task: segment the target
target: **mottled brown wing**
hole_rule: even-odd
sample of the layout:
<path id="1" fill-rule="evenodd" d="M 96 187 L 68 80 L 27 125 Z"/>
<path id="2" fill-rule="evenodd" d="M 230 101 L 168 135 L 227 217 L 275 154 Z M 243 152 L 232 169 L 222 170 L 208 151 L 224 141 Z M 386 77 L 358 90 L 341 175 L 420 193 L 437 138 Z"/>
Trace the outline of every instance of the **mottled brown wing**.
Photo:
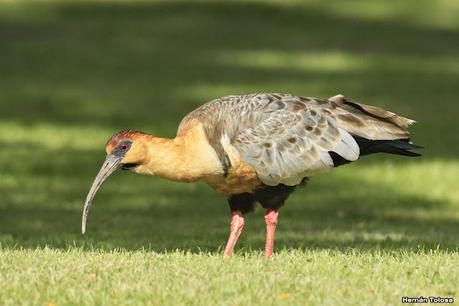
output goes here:
<path id="1" fill-rule="evenodd" d="M 342 95 L 337 95 L 328 99 L 329 102 L 332 107 L 332 112 L 336 115 L 338 125 L 350 133 L 357 136 L 372 140 L 384 140 L 409 139 L 409 132 L 405 129 L 415 121 L 398 115 L 380 108 L 351 101 L 347 99 Z"/>
<path id="2" fill-rule="evenodd" d="M 257 118 L 263 118 L 253 125 L 245 124 L 234 139 L 233 144 L 239 151 L 243 160 L 255 168 L 258 176 L 263 183 L 271 186 L 280 184 L 291 185 L 299 184 L 304 177 L 333 167 L 333 162 L 329 152 L 333 151 L 350 161 L 356 160 L 359 155 L 359 148 L 353 137 L 346 131 L 338 127 L 335 116 L 331 111 L 322 105 L 320 100 L 309 98 L 299 98 L 287 95 L 260 95 L 255 98 L 266 103 L 251 104 L 251 116 Z"/>

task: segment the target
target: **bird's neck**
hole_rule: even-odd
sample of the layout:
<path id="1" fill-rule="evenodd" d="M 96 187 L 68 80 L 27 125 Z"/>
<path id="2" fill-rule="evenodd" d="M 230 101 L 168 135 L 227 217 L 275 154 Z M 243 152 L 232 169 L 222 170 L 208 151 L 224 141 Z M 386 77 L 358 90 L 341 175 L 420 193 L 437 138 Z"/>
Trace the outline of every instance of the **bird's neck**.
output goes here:
<path id="1" fill-rule="evenodd" d="M 147 135 L 143 141 L 145 148 L 145 162 L 134 169 L 138 173 L 153 175 L 172 180 L 188 182 L 197 181 L 213 175 L 219 175 L 222 171 L 222 167 L 215 152 L 209 144 L 205 135 L 204 131 L 200 125 L 198 125 L 184 134 L 172 139 L 156 137 Z"/>

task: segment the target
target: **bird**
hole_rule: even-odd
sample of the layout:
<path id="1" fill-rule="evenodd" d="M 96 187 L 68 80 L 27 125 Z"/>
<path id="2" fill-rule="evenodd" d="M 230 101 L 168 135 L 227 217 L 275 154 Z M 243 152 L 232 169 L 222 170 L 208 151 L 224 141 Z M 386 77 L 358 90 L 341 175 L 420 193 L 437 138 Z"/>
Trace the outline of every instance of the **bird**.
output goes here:
<path id="1" fill-rule="evenodd" d="M 136 130 L 123 130 L 113 135 L 105 145 L 106 158 L 90 189 L 83 208 L 82 233 L 85 233 L 88 214 L 95 194 L 107 177 L 118 169 L 122 169 L 179 182 L 204 182 L 227 199 L 231 213 L 230 233 L 224 252 L 225 257 L 232 257 L 236 243 L 244 228 L 246 214 L 253 211 L 257 202 L 265 209 L 266 238 L 264 252 L 265 258 L 273 255 L 275 233 L 278 222 L 279 210 L 293 191 L 313 176 L 355 161 L 362 156 L 375 153 L 386 153 L 413 157 L 422 155 L 411 150 L 423 148 L 412 143 L 407 128 L 415 121 L 377 107 L 353 101 L 340 94 L 327 99 L 276 93 L 259 93 L 255 94 L 225 96 L 203 104 L 185 116 L 179 125 L 175 138 L 164 138 Z"/>

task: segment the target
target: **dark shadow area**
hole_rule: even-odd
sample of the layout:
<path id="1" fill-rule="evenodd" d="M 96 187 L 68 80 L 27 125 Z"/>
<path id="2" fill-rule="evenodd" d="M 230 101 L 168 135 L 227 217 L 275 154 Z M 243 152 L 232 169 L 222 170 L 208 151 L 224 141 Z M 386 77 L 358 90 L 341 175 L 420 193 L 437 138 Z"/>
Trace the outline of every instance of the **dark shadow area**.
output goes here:
<path id="1" fill-rule="evenodd" d="M 457 140 L 455 118 L 456 81 L 459 72 L 453 69 L 441 69 L 428 62 L 456 57 L 459 52 L 459 33 L 455 31 L 418 27 L 405 23 L 362 20 L 339 16 L 310 7 L 281 6 L 272 4 L 216 3 L 197 2 L 189 3 L 71 3 L 43 4 L 44 8 L 27 20 L 11 18 L 0 20 L 0 40 L 7 42 L 0 46 L 0 63 L 4 76 L 0 81 L 0 118 L 28 124 L 35 122 L 49 122 L 74 125 L 95 124 L 119 130 L 125 128 L 141 128 L 173 135 L 181 118 L 198 105 L 219 95 L 260 91 L 274 91 L 291 92 L 298 95 L 327 96 L 342 93 L 368 103 L 383 106 L 416 118 L 423 124 L 415 128 L 420 142 L 426 145 L 434 156 L 455 157 L 458 151 L 446 148 L 435 135 L 442 134 L 444 138 Z M 255 52 L 253 60 L 257 60 L 257 52 L 272 52 L 294 57 L 298 54 L 337 52 L 360 58 L 363 69 L 348 68 L 343 70 L 300 69 L 289 66 L 263 67 L 245 66 L 238 63 L 237 52 Z M 206 92 L 206 88 L 218 88 L 211 92 Z M 222 56 L 230 59 L 223 62 Z"/>
<path id="2" fill-rule="evenodd" d="M 21 197 L 21 190 L 14 190 L 3 196 L 3 204 L 0 210 L 0 240 L 3 248 L 33 248 L 46 246 L 61 249 L 78 246 L 90 249 L 122 249 L 133 250 L 141 248 L 159 252 L 181 249 L 195 252 L 206 251 L 215 252 L 224 246 L 228 234 L 230 218 L 226 201 L 203 185 L 169 184 L 157 179 L 136 176 L 123 173 L 116 175 L 103 187 L 95 201 L 89 217 L 88 232 L 85 236 L 80 234 L 81 210 L 85 189 L 82 183 L 70 187 L 64 183 L 47 185 L 46 194 L 34 193 L 30 186 Z M 397 192 L 393 190 L 358 180 L 335 182 L 330 177 L 330 185 L 321 180 L 306 187 L 295 194 L 281 211 L 277 237 L 277 248 L 308 249 L 335 249 L 345 251 L 349 249 L 390 251 L 397 250 L 441 249 L 447 251 L 457 251 L 458 245 L 454 235 L 459 231 L 459 221 L 448 216 L 448 204 Z M 261 207 L 253 214 L 247 215 L 245 232 L 241 237 L 238 248 L 256 250 L 262 250 L 264 239 L 264 224 Z M 336 195 L 326 195 L 331 184 Z M 52 180 L 66 180 L 63 176 Z"/>

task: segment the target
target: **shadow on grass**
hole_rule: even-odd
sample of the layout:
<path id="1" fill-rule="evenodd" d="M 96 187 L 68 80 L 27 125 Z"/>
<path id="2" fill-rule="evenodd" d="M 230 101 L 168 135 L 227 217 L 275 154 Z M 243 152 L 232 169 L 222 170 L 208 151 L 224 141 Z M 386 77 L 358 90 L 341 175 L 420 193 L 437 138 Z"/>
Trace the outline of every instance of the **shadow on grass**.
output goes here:
<path id="1" fill-rule="evenodd" d="M 121 174 L 107 184 L 96 199 L 89 217 L 88 232 L 85 236 L 80 235 L 81 202 L 73 201 L 61 203 L 22 205 L 13 202 L 23 201 L 18 194 L 4 197 L 3 202 L 13 204 L 0 207 L 0 240 L 3 248 L 32 248 L 48 246 L 52 248 L 65 249 L 74 246 L 103 250 L 122 249 L 133 250 L 141 248 L 161 252 L 179 249 L 194 252 L 204 251 L 215 252 L 224 246 L 229 230 L 229 213 L 225 201 L 202 185 L 183 185 L 158 181 L 152 183 L 150 178 L 131 178 L 133 184 L 127 189 L 119 188 Z M 295 194 L 281 211 L 277 237 L 277 248 L 307 249 L 368 250 L 411 250 L 428 249 L 457 250 L 456 234 L 459 230 L 459 222 L 441 211 L 447 209 L 447 204 L 397 192 L 357 180 L 333 183 L 334 195 L 330 195 L 329 185 L 312 183 Z M 247 215 L 245 232 L 241 237 L 238 248 L 261 251 L 264 243 L 264 225 L 262 210 L 258 209 L 255 214 Z M 56 193 L 57 202 L 66 195 Z M 352 191 L 353 189 L 366 190 L 366 193 Z M 133 187 L 143 195 L 132 192 Z M 85 191 L 80 190 L 80 201 Z"/>
<path id="2" fill-rule="evenodd" d="M 422 65 L 431 61 L 457 56 L 459 49 L 459 31 L 432 29 L 394 21 L 373 21 L 341 16 L 310 6 L 287 6 L 257 3 L 215 3 L 198 1 L 186 3 L 143 3 L 43 2 L 29 9 L 28 18 L 3 17 L 0 21 L 0 38 L 8 42 L 0 45 L 0 62 L 4 76 L 0 85 L 0 118 L 27 123 L 49 121 L 62 124 L 88 124 L 113 127 L 115 129 L 153 127 L 171 135 L 181 118 L 199 104 L 220 95 L 265 91 L 283 91 L 301 95 L 319 95 L 330 96 L 340 92 L 355 98 L 389 107 L 395 111 L 405 112 L 423 123 L 421 143 L 431 143 L 435 154 L 443 156 L 454 156 L 454 151 L 443 149 L 435 134 L 454 139 L 455 105 L 457 72 L 452 69 L 434 69 L 437 65 Z M 364 69 L 329 70 L 325 69 L 295 69 L 284 67 L 243 67 L 234 60 L 222 61 L 221 54 L 227 54 L 231 58 L 238 51 L 255 52 L 279 52 L 293 58 L 298 54 L 337 52 L 363 58 L 360 64 Z M 379 58 L 365 59 L 367 54 L 397 59 L 397 64 L 388 64 Z M 418 58 L 414 65 L 406 62 L 407 58 Z M 432 119 L 432 113 L 442 117 L 442 122 Z M 217 88 L 209 92 L 208 88 Z"/>

